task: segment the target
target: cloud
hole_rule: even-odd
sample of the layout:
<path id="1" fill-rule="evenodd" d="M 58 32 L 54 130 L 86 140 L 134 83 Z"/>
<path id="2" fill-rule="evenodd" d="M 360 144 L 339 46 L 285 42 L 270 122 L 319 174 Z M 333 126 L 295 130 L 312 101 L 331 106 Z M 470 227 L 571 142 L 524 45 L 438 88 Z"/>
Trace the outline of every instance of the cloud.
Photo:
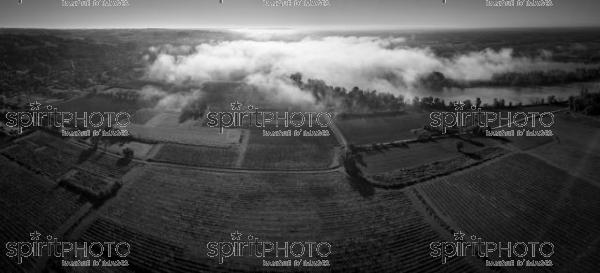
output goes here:
<path id="1" fill-rule="evenodd" d="M 266 41 L 271 40 L 282 40 L 293 39 L 301 35 L 305 35 L 309 32 L 307 30 L 291 29 L 280 29 L 276 28 L 268 29 L 244 28 L 238 29 L 231 29 L 232 32 L 238 34 L 247 39 L 254 40 Z"/>
<path id="2" fill-rule="evenodd" d="M 578 64 L 568 63 L 559 63 L 550 61 L 551 52 L 545 52 L 538 57 L 516 57 L 512 49 L 508 48 L 496 51 L 490 49 L 458 55 L 451 58 L 444 58 L 437 56 L 429 48 L 417 48 L 405 46 L 403 37 L 351 37 L 330 36 L 318 38 L 306 38 L 299 40 L 240 40 L 203 43 L 194 47 L 186 46 L 179 48 L 169 45 L 161 48 L 155 47 L 149 51 L 155 55 L 147 68 L 147 78 L 175 84 L 190 83 L 201 83 L 207 81 L 241 81 L 258 86 L 260 90 L 273 93 L 278 98 L 308 102 L 311 98 L 292 85 L 288 78 L 291 73 L 300 72 L 307 78 L 323 79 L 327 84 L 349 88 L 356 86 L 361 88 L 406 95 L 416 92 L 416 83 L 419 78 L 434 71 L 442 72 L 446 77 L 461 81 L 490 80 L 495 74 L 511 72 L 545 71 L 554 69 L 569 70 L 576 68 Z"/>
<path id="3" fill-rule="evenodd" d="M 526 57 L 514 57 L 513 50 L 509 48 L 505 48 L 498 51 L 488 49 L 478 52 L 473 52 L 450 59 L 442 60 L 442 66 L 438 69 L 448 77 L 453 79 L 466 81 L 479 80 L 490 80 L 496 74 L 511 72 L 524 73 L 534 71 L 565 70 L 572 70 L 579 66 L 573 63 L 563 63 L 553 62 L 548 60 L 552 55 L 550 51 L 544 50 L 540 52 L 540 56 L 534 58 Z"/>
<path id="4" fill-rule="evenodd" d="M 184 108 L 187 104 L 195 101 L 202 98 L 204 94 L 200 89 L 194 89 L 185 91 L 169 93 L 159 88 L 152 86 L 144 86 L 139 92 L 140 95 L 139 99 L 146 101 L 155 101 L 155 109 L 163 111 L 172 111 L 177 112 Z"/>
<path id="5" fill-rule="evenodd" d="M 247 83 L 253 86 L 257 86 L 261 91 L 273 95 L 269 97 L 270 102 L 280 103 L 279 104 L 292 102 L 297 105 L 309 105 L 314 104 L 314 97 L 309 93 L 301 91 L 297 86 L 292 84 L 287 78 L 273 77 L 271 75 L 259 74 L 252 74 L 246 78 Z"/>
<path id="6" fill-rule="evenodd" d="M 168 95 L 168 93 L 156 87 L 152 86 L 144 86 L 140 91 L 140 98 L 144 100 L 148 100 L 159 99 L 164 97 Z"/>

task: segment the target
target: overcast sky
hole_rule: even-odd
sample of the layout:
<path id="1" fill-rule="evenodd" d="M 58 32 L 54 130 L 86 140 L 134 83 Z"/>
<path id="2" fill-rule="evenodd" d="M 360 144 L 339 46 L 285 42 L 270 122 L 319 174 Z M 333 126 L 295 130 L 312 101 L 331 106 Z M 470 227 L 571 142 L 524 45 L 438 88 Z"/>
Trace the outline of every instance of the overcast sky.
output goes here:
<path id="1" fill-rule="evenodd" d="M 448 0 L 445 5 L 442 0 L 330 0 L 331 7 L 305 7 L 301 8 L 281 7 L 265 7 L 262 0 L 224 0 L 224 4 L 219 4 L 219 0 L 129 0 L 130 7 L 122 8 L 83 7 L 73 8 L 61 7 L 61 0 L 23 0 L 21 5 L 18 0 L 1 0 L 0 5 L 0 27 L 84 28 L 175 28 L 258 27 L 359 28 L 380 27 L 405 28 L 482 28 L 505 27 L 553 27 L 600 26 L 600 0 L 553 0 L 555 7 L 547 8 L 495 8 L 485 7 L 485 0 Z"/>

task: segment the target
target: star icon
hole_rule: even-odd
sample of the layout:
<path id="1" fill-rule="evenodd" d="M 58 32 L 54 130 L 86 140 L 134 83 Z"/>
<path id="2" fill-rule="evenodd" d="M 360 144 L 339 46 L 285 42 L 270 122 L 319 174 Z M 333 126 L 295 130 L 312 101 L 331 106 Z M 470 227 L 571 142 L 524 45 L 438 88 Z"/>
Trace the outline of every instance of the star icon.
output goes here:
<path id="1" fill-rule="evenodd" d="M 460 232 L 454 233 L 454 237 L 455 241 L 462 241 L 465 234 L 461 231 L 458 231 Z"/>
<path id="2" fill-rule="evenodd" d="M 235 232 L 230 234 L 233 241 L 241 240 L 240 239 L 240 238 L 242 234 L 240 233 L 236 230 Z"/>
<path id="3" fill-rule="evenodd" d="M 454 102 L 455 110 L 458 111 L 460 110 L 461 111 L 464 109 L 465 103 L 461 101 L 457 101 L 459 102 Z"/>
<path id="4" fill-rule="evenodd" d="M 30 108 L 31 106 L 31 111 L 39 111 L 40 109 L 41 104 L 37 101 L 33 102 L 35 103 L 29 103 Z"/>
<path id="5" fill-rule="evenodd" d="M 42 235 L 37 231 L 32 232 L 34 233 L 30 233 L 30 237 L 32 241 L 36 241 L 40 239 L 38 238 Z"/>
<path id="6" fill-rule="evenodd" d="M 231 103 L 232 111 L 241 110 L 241 106 L 242 104 L 237 101 L 235 103 Z"/>

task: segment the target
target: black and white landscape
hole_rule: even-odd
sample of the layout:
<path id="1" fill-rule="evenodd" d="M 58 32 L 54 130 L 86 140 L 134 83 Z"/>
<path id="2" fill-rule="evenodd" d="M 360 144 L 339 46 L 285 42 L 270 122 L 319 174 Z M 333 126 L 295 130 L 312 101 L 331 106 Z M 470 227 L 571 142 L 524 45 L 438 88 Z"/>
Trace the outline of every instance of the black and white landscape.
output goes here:
<path id="1" fill-rule="evenodd" d="M 186 11 L 186 3 L 152 8 L 134 0 L 101 10 L 81 10 L 32 1 L 1 4 L 0 55 L 0 235 L 3 247 L 0 263 L 3 272 L 595 272 L 600 262 L 600 21 L 583 8 L 587 1 L 558 2 L 556 7 L 504 10 L 454 1 L 427 3 L 380 1 L 368 5 L 354 1 L 315 1 L 311 7 L 269 7 L 259 1 L 253 3 L 230 0 L 190 5 L 205 17 Z M 29 22 L 15 15 L 26 11 L 38 15 Z M 490 16 L 476 27 L 476 13 Z M 181 13 L 155 17 L 162 9 Z M 65 26 L 58 18 L 83 25 Z M 413 14 L 421 10 L 432 22 Z M 564 17 L 579 17 L 569 24 Z M 111 20 L 98 20 L 97 13 Z"/>

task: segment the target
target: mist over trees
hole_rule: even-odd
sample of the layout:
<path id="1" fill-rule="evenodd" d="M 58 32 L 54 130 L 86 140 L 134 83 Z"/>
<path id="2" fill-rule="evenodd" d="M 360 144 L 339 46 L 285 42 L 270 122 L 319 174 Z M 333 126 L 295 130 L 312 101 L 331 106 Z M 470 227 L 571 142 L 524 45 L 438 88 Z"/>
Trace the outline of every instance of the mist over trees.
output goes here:
<path id="1" fill-rule="evenodd" d="M 434 96 L 414 97 L 410 100 L 405 100 L 405 96 L 386 93 L 380 93 L 375 90 L 364 90 L 358 87 L 348 90 L 344 88 L 327 85 L 323 80 L 311 79 L 304 81 L 301 73 L 294 73 L 289 77 L 302 91 L 310 92 L 319 104 L 335 109 L 340 112 L 354 114 L 402 111 L 408 106 L 419 109 L 428 110 L 453 110 L 457 101 L 448 101 Z M 572 110 L 582 112 L 589 115 L 595 115 L 600 114 L 600 94 L 583 90 L 579 96 L 569 98 L 569 104 Z M 463 109 L 477 108 L 510 109 L 524 106 L 521 102 L 508 102 L 503 98 L 495 98 L 489 103 L 483 103 L 480 97 L 459 101 L 464 104 Z M 555 96 L 551 95 L 547 97 L 541 97 L 530 102 L 529 105 L 566 105 L 566 101 L 559 101 Z M 432 88 L 441 88 L 443 84 L 453 82 L 444 77 L 442 73 L 436 73 L 427 78 L 432 81 L 427 85 Z M 530 76 L 535 77 L 536 73 L 531 73 Z M 583 73 L 583 69 L 578 71 Z"/>
<path id="2" fill-rule="evenodd" d="M 494 87 L 519 87 L 546 86 L 600 80 L 600 67 L 595 68 L 578 68 L 571 71 L 559 70 L 520 72 L 511 72 L 496 74 L 489 80 L 463 81 L 459 81 L 446 77 L 443 73 L 436 71 L 420 77 L 417 82 L 418 87 L 432 91 L 443 91 L 444 88 L 451 88 Z"/>
<path id="3" fill-rule="evenodd" d="M 294 84 L 302 90 L 306 92 L 310 92 L 318 103 L 328 108 L 333 108 L 341 112 L 352 113 L 382 112 L 391 111 L 399 111 L 405 104 L 405 98 L 401 95 L 395 95 L 387 93 L 378 92 L 375 90 L 364 90 L 358 87 L 353 87 L 350 91 L 343 87 L 336 87 L 328 85 L 322 80 L 313 79 L 309 79 L 304 82 L 301 73 L 293 73 L 290 77 Z"/>

